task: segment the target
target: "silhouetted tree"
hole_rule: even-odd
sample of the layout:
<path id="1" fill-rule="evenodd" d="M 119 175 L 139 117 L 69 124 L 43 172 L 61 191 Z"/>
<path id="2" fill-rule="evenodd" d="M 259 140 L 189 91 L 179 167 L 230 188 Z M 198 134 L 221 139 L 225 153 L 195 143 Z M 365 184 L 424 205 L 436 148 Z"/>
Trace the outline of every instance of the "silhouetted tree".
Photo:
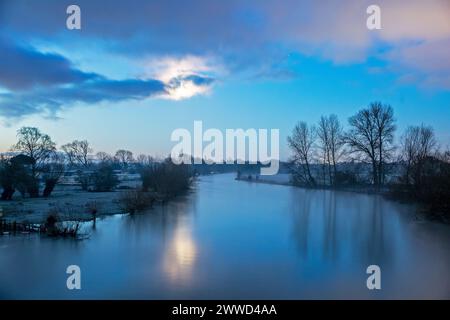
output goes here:
<path id="1" fill-rule="evenodd" d="M 1 196 L 1 200 L 11 200 L 13 195 L 15 191 L 15 174 L 16 176 L 15 169 L 12 164 L 9 160 L 2 157 L 2 159 L 0 159 L 0 186 L 1 184 L 3 190 Z"/>
<path id="2" fill-rule="evenodd" d="M 329 141 L 329 148 L 333 170 L 333 184 L 337 183 L 336 182 L 337 170 L 337 164 L 341 157 L 343 153 L 344 140 L 343 137 L 343 130 L 342 126 L 339 121 L 338 117 L 333 114 L 328 117 Z"/>
<path id="3" fill-rule="evenodd" d="M 319 148 L 321 152 L 321 158 L 323 169 L 323 181 L 325 184 L 326 178 L 325 169 L 327 169 L 328 173 L 329 184 L 331 185 L 333 184 L 332 180 L 331 167 L 331 156 L 330 125 L 327 117 L 323 116 L 322 115 L 318 123 L 317 130 L 317 135 L 319 144 Z"/>
<path id="4" fill-rule="evenodd" d="M 55 144 L 48 135 L 43 133 L 38 129 L 34 127 L 23 127 L 17 132 L 18 142 L 11 148 L 15 151 L 18 151 L 34 160 L 31 166 L 32 175 L 31 180 L 28 185 L 28 191 L 31 197 L 39 197 L 39 172 L 44 164 L 55 150 Z"/>
<path id="5" fill-rule="evenodd" d="M 60 148 L 65 152 L 70 165 L 74 166 L 75 165 L 80 165 L 84 167 L 88 167 L 91 164 L 90 155 L 92 153 L 92 149 L 87 140 L 78 141 L 80 140 L 75 140 L 72 142 L 64 145 Z"/>
<path id="6" fill-rule="evenodd" d="M 113 161 L 113 157 L 109 154 L 105 152 L 97 152 L 96 155 L 96 159 L 104 163 L 108 162 L 112 162 Z"/>
<path id="7" fill-rule="evenodd" d="M 372 175 L 373 183 L 378 186 L 384 182 L 384 164 L 389 158 L 393 149 L 392 146 L 395 129 L 395 120 L 393 116 L 393 110 L 391 106 L 382 104 L 378 102 L 370 103 L 368 108 L 361 110 L 355 115 L 349 118 L 350 129 L 346 135 L 345 140 L 351 148 L 351 151 L 358 153 L 369 159 L 372 164 Z"/>
<path id="8" fill-rule="evenodd" d="M 77 174 L 77 179 L 81 186 L 82 190 L 88 190 L 89 184 L 90 183 L 89 179 L 90 177 L 87 171 L 91 163 L 90 156 L 92 152 L 92 148 L 90 146 L 87 140 L 78 141 L 80 140 L 74 140 L 73 142 L 66 144 L 61 147 L 65 153 L 70 165 L 73 166 L 78 167 Z"/>
<path id="9" fill-rule="evenodd" d="M 437 143 L 435 138 L 433 128 L 422 125 L 420 126 L 409 126 L 401 138 L 401 159 L 405 166 L 405 172 L 404 181 L 407 185 L 414 184 L 420 185 L 421 183 L 424 172 L 424 167 L 426 159 L 436 155 L 437 149 Z"/>
<path id="10" fill-rule="evenodd" d="M 141 166 L 144 165 L 150 164 L 150 163 L 154 162 L 154 161 L 153 157 L 148 155 L 142 154 L 140 154 L 136 159 L 137 164 Z"/>
<path id="11" fill-rule="evenodd" d="M 140 169 L 140 173 L 142 181 L 142 187 L 143 191 L 151 190 L 168 197 L 174 196 L 188 189 L 191 183 L 192 173 L 191 166 L 186 164 L 181 164 L 177 165 L 173 163 L 171 159 L 167 158 L 162 162 L 153 162 L 144 166 Z"/>
<path id="12" fill-rule="evenodd" d="M 45 185 L 43 192 L 43 197 L 49 197 L 53 191 L 60 178 L 64 173 L 65 170 L 64 159 L 62 155 L 57 153 L 54 153 L 49 160 L 44 166 L 42 170 L 43 174 L 43 178 Z"/>
<path id="13" fill-rule="evenodd" d="M 129 166 L 127 165 L 133 161 L 133 153 L 130 151 L 121 149 L 116 152 L 115 157 L 120 163 L 123 169 L 125 169 Z"/>
<path id="14" fill-rule="evenodd" d="M 390 105 L 383 105 L 379 102 L 375 102 L 370 105 L 370 108 L 375 125 L 377 133 L 379 160 L 378 161 L 378 184 L 384 184 L 385 176 L 385 171 L 384 164 L 391 158 L 392 152 L 394 149 L 393 145 L 394 135 L 396 128 L 393 110 Z"/>
<path id="15" fill-rule="evenodd" d="M 19 155 L 14 157 L 7 159 L 3 157 L 0 160 L 0 184 L 3 189 L 1 197 L 2 200 L 11 200 L 14 193 L 17 188 L 21 193 L 23 197 L 27 191 L 30 181 L 35 181 L 31 174 L 31 170 L 30 167 L 34 164 L 34 160 L 28 156 L 24 155 Z"/>
<path id="16" fill-rule="evenodd" d="M 107 163 L 101 163 L 97 169 L 91 174 L 91 178 L 93 186 L 93 190 L 99 192 L 103 192 L 112 191 L 117 185 L 119 181 L 115 174 L 111 164 Z"/>
<path id="17" fill-rule="evenodd" d="M 288 143 L 290 147 L 294 152 L 293 161 L 296 166 L 300 166 L 304 170 L 300 173 L 300 179 L 305 183 L 309 185 L 315 185 L 315 181 L 311 173 L 310 167 L 311 159 L 312 148 L 316 138 L 316 131 L 314 127 L 308 127 L 307 122 L 299 122 L 293 130 L 292 136 L 288 136 Z"/>

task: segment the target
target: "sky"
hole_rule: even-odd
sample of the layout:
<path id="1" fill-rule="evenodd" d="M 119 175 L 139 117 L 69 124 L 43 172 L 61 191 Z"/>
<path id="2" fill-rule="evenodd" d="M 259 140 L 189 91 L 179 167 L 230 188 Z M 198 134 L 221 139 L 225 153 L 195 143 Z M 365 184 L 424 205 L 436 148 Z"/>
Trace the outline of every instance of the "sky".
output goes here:
<path id="1" fill-rule="evenodd" d="M 95 150 L 113 153 L 120 148 L 130 149 L 134 154 L 168 155 L 174 143 L 170 141 L 171 132 L 179 127 L 193 130 L 194 120 L 203 120 L 203 127 L 220 129 L 251 128 L 280 129 L 280 158 L 285 159 L 290 155 L 285 141 L 298 121 L 317 122 L 321 115 L 336 114 L 345 127 L 348 117 L 375 100 L 393 106 L 398 127 L 397 138 L 407 126 L 424 124 L 433 126 L 442 146 L 450 146 L 450 0 L 330 0 L 326 1 L 272 0 L 108 1 L 91 0 L 51 1 L 0 0 L 0 152 L 7 151 L 16 140 L 17 129 L 23 126 L 33 126 L 50 135 L 59 146 L 75 139 L 87 139 Z M 66 7 L 76 3 L 81 9 L 81 30 L 69 30 L 66 26 Z M 366 25 L 367 6 L 377 4 L 381 10 L 381 30 L 369 30 Z"/>

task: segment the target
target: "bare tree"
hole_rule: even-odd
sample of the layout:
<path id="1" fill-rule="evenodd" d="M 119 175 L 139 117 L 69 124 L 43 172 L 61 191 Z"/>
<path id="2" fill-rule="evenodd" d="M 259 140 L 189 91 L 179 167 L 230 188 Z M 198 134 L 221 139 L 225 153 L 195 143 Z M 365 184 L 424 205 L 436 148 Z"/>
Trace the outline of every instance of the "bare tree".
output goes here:
<path id="1" fill-rule="evenodd" d="M 136 162 L 140 165 L 146 165 L 152 163 L 154 161 L 153 157 L 148 155 L 142 154 L 141 154 L 136 158 Z"/>
<path id="2" fill-rule="evenodd" d="M 62 154 L 54 152 L 50 157 L 47 162 L 44 166 L 42 170 L 43 174 L 43 178 L 45 185 L 43 192 L 43 197 L 49 197 L 53 191 L 60 178 L 64 174 L 65 168 L 64 161 L 64 157 Z"/>
<path id="3" fill-rule="evenodd" d="M 331 166 L 331 156 L 330 133 L 330 127 L 328 118 L 324 116 L 321 116 L 317 128 L 317 135 L 319 143 L 319 148 L 321 151 L 321 159 L 323 163 L 323 182 L 325 183 L 326 180 L 325 175 L 325 169 L 327 169 L 328 173 L 329 184 L 332 185 Z"/>
<path id="4" fill-rule="evenodd" d="M 405 182 L 408 186 L 411 182 L 411 173 L 414 161 L 417 157 L 419 140 L 419 135 L 420 127 L 411 126 L 406 129 L 404 134 L 402 135 L 400 145 L 401 143 L 401 150 L 400 159 L 405 165 Z"/>
<path id="5" fill-rule="evenodd" d="M 90 155 L 93 151 L 89 144 L 88 140 L 77 141 L 79 140 L 74 140 L 73 142 L 66 144 L 61 147 L 66 154 L 68 160 L 71 165 L 80 165 L 86 168 L 90 165 L 91 161 L 90 159 Z"/>
<path id="6" fill-rule="evenodd" d="M 34 177 L 37 177 L 38 171 L 46 161 L 56 149 L 55 147 L 56 145 L 47 134 L 42 133 L 38 128 L 32 127 L 23 127 L 17 131 L 17 135 L 18 141 L 12 148 L 13 151 L 18 151 L 32 158 L 34 162 L 32 166 L 32 173 Z"/>
<path id="7" fill-rule="evenodd" d="M 26 184 L 26 188 L 31 198 L 32 197 L 39 197 L 39 176 L 43 166 L 52 154 L 54 153 L 56 145 L 47 134 L 42 133 L 38 128 L 32 127 L 23 127 L 17 131 L 18 142 L 12 147 L 12 151 L 18 151 L 32 159 L 31 168 L 31 176 Z"/>
<path id="8" fill-rule="evenodd" d="M 389 159 L 394 149 L 393 145 L 394 135 L 396 129 L 392 106 L 388 105 L 383 105 L 379 102 L 375 102 L 370 105 L 370 108 L 377 132 L 378 148 L 378 184 L 384 184 L 385 176 L 385 170 L 384 166 L 385 162 Z"/>
<path id="9" fill-rule="evenodd" d="M 349 124 L 351 128 L 346 135 L 346 142 L 350 147 L 352 152 L 355 152 L 367 157 L 372 162 L 372 175 L 373 183 L 376 184 L 378 175 L 377 172 L 377 150 L 378 146 L 377 141 L 377 135 L 376 130 L 371 118 L 370 111 L 366 109 L 361 110 L 355 115 L 349 118 Z"/>
<path id="10" fill-rule="evenodd" d="M 335 182 L 335 178 L 337 173 L 337 163 L 342 154 L 341 150 L 344 144 L 343 141 L 343 130 L 341 125 L 336 115 L 333 114 L 327 117 L 323 115 L 319 121 L 317 128 L 317 134 L 319 142 L 319 148 L 321 151 L 321 158 L 324 164 L 324 169 L 327 168 L 329 183 L 332 186 Z"/>
<path id="11" fill-rule="evenodd" d="M 338 118 L 334 113 L 328 117 L 329 135 L 329 145 L 331 160 L 333 168 L 333 184 L 337 183 L 336 182 L 337 170 L 337 163 L 340 159 L 342 155 L 343 145 L 344 147 L 343 130 L 342 126 L 340 123 Z"/>
<path id="12" fill-rule="evenodd" d="M 35 186 L 34 182 L 36 181 L 29 173 L 29 171 L 27 167 L 34 163 L 34 160 L 28 156 L 21 154 L 16 156 L 7 158 L 2 155 L 0 157 L 0 186 L 2 187 L 3 191 L 1 195 L 1 200 L 12 200 L 12 197 L 16 189 L 22 194 L 22 198 L 30 189 L 30 181 L 34 187 Z"/>
<path id="13" fill-rule="evenodd" d="M 361 154 L 370 160 L 372 164 L 372 175 L 373 183 L 378 186 L 384 182 L 384 163 L 390 156 L 393 150 L 392 146 L 395 129 L 395 120 L 393 116 L 393 110 L 391 106 L 376 102 L 370 104 L 368 108 L 361 110 L 355 115 L 349 118 L 349 124 L 351 128 L 345 137 L 345 140 L 351 148 L 351 151 Z"/>
<path id="14" fill-rule="evenodd" d="M 96 159 L 103 163 L 112 162 L 113 159 L 111 155 L 105 152 L 97 152 L 96 155 Z"/>
<path id="15" fill-rule="evenodd" d="M 133 162 L 133 153 L 130 151 L 121 149 L 116 152 L 115 157 L 121 164 L 122 168 L 127 168 L 128 164 L 132 162 Z"/>
<path id="16" fill-rule="evenodd" d="M 74 140 L 73 142 L 66 144 L 61 147 L 64 151 L 71 166 L 78 166 L 77 175 L 78 182 L 80 183 L 82 190 L 88 190 L 89 185 L 90 181 L 90 177 L 87 170 L 91 164 L 90 155 L 93 151 L 87 140 L 78 141 L 80 140 Z"/>
<path id="17" fill-rule="evenodd" d="M 310 185 L 314 185 L 315 181 L 311 173 L 310 167 L 311 159 L 312 147 L 316 139 L 316 131 L 314 127 L 308 127 L 307 122 L 299 122 L 293 130 L 292 136 L 288 136 L 288 143 L 290 147 L 294 152 L 293 161 L 295 165 L 299 165 L 304 169 L 302 174 L 302 178 L 304 182 Z"/>
<path id="18" fill-rule="evenodd" d="M 423 125 L 419 126 L 409 126 L 401 138 L 401 159 L 405 165 L 405 183 L 408 185 L 413 183 L 416 184 L 420 184 L 423 174 L 423 167 L 426 159 L 434 155 L 437 151 L 437 144 L 432 127 L 428 127 Z"/>

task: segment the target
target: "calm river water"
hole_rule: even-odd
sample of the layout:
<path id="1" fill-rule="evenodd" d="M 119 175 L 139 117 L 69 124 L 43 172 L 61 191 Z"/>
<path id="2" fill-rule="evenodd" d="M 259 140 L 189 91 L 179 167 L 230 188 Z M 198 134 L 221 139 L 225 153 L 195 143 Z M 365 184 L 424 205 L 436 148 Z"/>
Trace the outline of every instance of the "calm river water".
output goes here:
<path id="1" fill-rule="evenodd" d="M 156 207 L 146 214 L 114 216 L 97 221 L 95 230 L 90 223 L 84 229 L 91 235 L 87 240 L 51 239 L 34 235 L 0 236 L 0 298 L 78 299 L 82 298 L 119 299 L 259 299 L 354 298 L 358 299 L 375 298 L 450 298 L 450 227 L 435 223 L 415 221 L 413 207 L 386 200 L 379 196 L 333 191 L 309 190 L 284 186 L 259 184 L 235 181 L 232 174 L 201 177 L 195 191 L 162 207 Z M 366 286 L 366 267 L 373 264 L 381 267 L 381 290 L 368 290 Z M 81 290 L 67 290 L 66 285 L 66 269 L 68 265 L 78 265 L 81 269 Z"/>

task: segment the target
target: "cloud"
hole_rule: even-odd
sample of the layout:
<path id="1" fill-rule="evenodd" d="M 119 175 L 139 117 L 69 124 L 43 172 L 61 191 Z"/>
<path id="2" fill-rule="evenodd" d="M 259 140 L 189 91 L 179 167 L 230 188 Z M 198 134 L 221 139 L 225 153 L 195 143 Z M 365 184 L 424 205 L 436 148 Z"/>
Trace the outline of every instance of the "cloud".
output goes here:
<path id="1" fill-rule="evenodd" d="M 50 117 L 55 117 L 57 112 L 65 107 L 69 107 L 76 103 L 88 103 L 92 104 L 104 101 L 116 102 L 124 100 L 140 100 L 166 93 L 165 84 L 157 80 L 138 80 L 134 79 L 120 80 L 114 80 L 98 77 L 96 79 L 61 87 L 33 90 L 22 93 L 6 93 L 0 94 L 0 116 L 8 118 L 18 118 L 37 113 L 46 115 Z"/>
<path id="2" fill-rule="evenodd" d="M 443 39 L 450 37 L 450 2 L 447 0 L 408 0 L 407 2 L 399 0 L 383 0 L 379 2 L 382 12 L 382 30 L 380 30 L 380 37 L 386 41 L 392 42 L 408 40 L 422 40 L 431 41 Z"/>
<path id="3" fill-rule="evenodd" d="M 0 38 L 0 85 L 7 89 L 16 90 L 26 90 L 34 87 L 45 86 L 60 85 L 77 82 L 82 82 L 87 80 L 94 79 L 97 75 L 93 73 L 86 73 L 79 70 L 75 69 L 67 59 L 60 55 L 50 53 L 46 54 L 36 51 L 31 48 L 26 48 L 13 45 Z"/>
<path id="4" fill-rule="evenodd" d="M 180 100 L 189 98 L 198 95 L 206 94 L 210 92 L 212 83 L 215 81 L 210 78 L 201 77 L 194 75 L 190 75 L 188 76 L 179 76 L 170 80 L 166 86 L 166 93 L 160 97 L 173 100 Z"/>
<path id="5" fill-rule="evenodd" d="M 391 67 L 399 76 L 399 80 L 404 83 L 414 84 L 414 83 L 427 88 L 450 89 L 450 55 L 450 38 L 443 40 L 435 40 L 407 43 L 393 49 L 383 57 L 388 61 Z"/>
<path id="6" fill-rule="evenodd" d="M 18 118 L 33 114 L 41 114 L 48 117 L 56 118 L 58 111 L 78 103 L 94 104 L 104 101 L 116 102 L 126 100 L 142 100 L 153 97 L 175 100 L 186 99 L 199 94 L 208 94 L 215 80 L 213 77 L 218 70 L 210 64 L 210 60 L 200 57 L 189 56 L 180 58 L 168 57 L 164 59 L 154 59 L 146 60 L 144 64 L 144 73 L 139 77 L 128 79 L 110 79 L 95 72 L 84 72 L 76 68 L 71 61 L 61 55 L 52 53 L 42 53 L 30 47 L 15 46 L 2 41 L 0 45 L 0 88 L 5 88 L 0 93 L 0 116 L 8 118 Z"/>
<path id="7" fill-rule="evenodd" d="M 144 77 L 148 77 L 158 79 L 166 84 L 166 91 L 160 97 L 167 99 L 176 100 L 186 99 L 197 95 L 209 93 L 217 78 L 224 75 L 225 71 L 215 59 L 211 57 L 207 57 L 187 55 L 182 57 L 171 57 L 173 56 L 147 58 L 142 63 L 144 67 Z"/>
<path id="8" fill-rule="evenodd" d="M 118 1 L 102 1 L 78 0 L 85 21 L 80 32 L 84 37 L 103 38 L 122 41 L 127 39 L 127 48 L 139 49 L 146 52 L 183 53 L 190 52 L 197 54 L 212 50 L 244 49 L 259 48 L 263 45 L 280 40 L 296 45 L 306 44 L 317 45 L 347 45 L 349 50 L 358 50 L 368 46 L 372 43 L 374 33 L 366 29 L 366 8 L 374 2 L 370 0 L 337 0 L 321 1 L 299 0 L 237 0 L 221 1 L 199 0 L 184 1 L 176 0 L 156 1 L 138 0 Z M 448 37 L 450 33 L 449 17 L 450 7 L 448 0 L 408 0 L 378 0 L 377 4 L 381 7 L 383 29 L 378 33 L 383 39 L 396 41 L 408 38 L 417 38 L 426 39 Z M 65 1 L 42 0 L 37 3 L 21 0 L 3 1 L 2 26 L 8 30 L 16 30 L 22 34 L 30 36 L 54 36 L 60 34 L 73 37 L 73 32 L 66 30 L 64 20 L 66 15 L 65 10 L 69 2 Z"/>
<path id="9" fill-rule="evenodd" d="M 91 103 L 94 103 L 105 100 L 112 101 L 117 101 L 129 99 L 134 99 L 138 100 L 147 98 L 165 92 L 165 84 L 160 81 L 152 79 L 148 80 L 131 79 L 119 80 L 114 80 L 103 78 L 102 78 L 91 81 L 87 81 L 78 85 L 75 85 L 69 88 L 61 88 L 48 93 L 52 96 L 55 96 L 63 99 L 67 101 L 79 101 Z"/>
<path id="10" fill-rule="evenodd" d="M 152 96 L 162 95 L 166 93 L 166 84 L 156 79 L 130 79 L 114 80 L 95 73 L 87 73 L 79 70 L 67 59 L 60 55 L 48 53 L 44 54 L 31 48 L 25 48 L 0 42 L 0 88 L 4 88 L 0 93 L 0 116 L 11 118 L 18 118 L 28 115 L 38 113 L 54 117 L 57 111 L 64 107 L 68 107 L 78 102 L 85 103 L 95 103 L 103 101 L 117 101 L 133 99 L 138 100 L 145 99 Z"/>
<path id="11" fill-rule="evenodd" d="M 118 1 L 100 1 L 78 0 L 77 4 L 82 8 L 82 31 L 68 31 L 65 27 L 65 9 L 70 2 L 45 0 L 34 3 L 23 0 L 1 1 L 2 26 L 0 31 L 18 35 L 26 41 L 38 38 L 57 42 L 62 41 L 66 46 L 98 44 L 99 39 L 108 44 L 108 50 L 138 60 L 151 55 L 154 61 L 161 58 L 165 73 L 163 82 L 170 83 L 171 79 L 184 78 L 188 72 L 181 74 L 174 73 L 168 59 L 178 68 L 181 64 L 197 62 L 182 57 L 205 57 L 219 57 L 221 68 L 233 73 L 253 73 L 252 76 L 289 78 L 290 73 L 276 68 L 276 63 L 280 58 L 280 52 L 296 52 L 341 64 L 363 63 L 372 57 L 388 62 L 393 68 L 385 68 L 401 76 L 413 73 L 418 80 L 425 71 L 431 83 L 440 83 L 450 90 L 446 83 L 450 73 L 437 67 L 443 62 L 418 58 L 414 52 L 421 52 L 426 56 L 440 55 L 435 51 L 450 41 L 450 2 L 446 0 L 380 0 L 376 2 L 381 8 L 382 30 L 372 32 L 366 28 L 366 8 L 374 2 L 370 0 L 338 0 L 320 1 L 298 0 L 235 0 L 221 1 L 199 0 L 183 1 L 177 0 L 155 1 L 138 0 Z M 197 86 L 194 82 L 178 81 L 186 97 L 210 90 L 210 86 Z M 202 65 L 198 63 L 191 74 L 212 79 L 217 78 L 199 70 Z M 177 97 L 176 89 L 171 87 L 172 97 Z M 68 71 L 67 78 L 78 76 Z M 89 76 L 82 73 L 79 77 Z"/>

